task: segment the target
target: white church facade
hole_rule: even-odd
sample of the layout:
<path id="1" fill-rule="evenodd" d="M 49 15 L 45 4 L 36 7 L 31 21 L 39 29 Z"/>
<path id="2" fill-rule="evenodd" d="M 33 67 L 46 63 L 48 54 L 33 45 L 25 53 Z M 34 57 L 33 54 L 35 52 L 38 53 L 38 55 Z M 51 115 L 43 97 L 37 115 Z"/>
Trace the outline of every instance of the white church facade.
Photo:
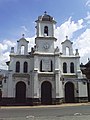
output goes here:
<path id="1" fill-rule="evenodd" d="M 28 52 L 28 41 L 23 37 L 17 41 L 17 52 L 14 51 L 14 47 L 11 48 L 10 57 L 10 61 L 7 62 L 8 67 L 8 71 L 1 70 L 0 73 L 0 85 L 1 83 L 0 90 L 0 104 L 4 105 L 6 104 L 10 105 L 11 104 L 24 104 L 28 105 L 53 104 L 69 103 L 78 102 L 87 102 L 88 100 L 87 87 L 87 83 L 85 79 L 83 79 L 82 74 L 80 68 L 80 57 L 77 48 L 75 54 L 73 52 L 73 43 L 66 36 L 66 40 L 65 40 L 61 43 L 62 47 L 62 51 L 61 52 L 57 46 L 55 49 L 54 44 L 56 40 L 57 40 L 54 35 L 54 31 L 56 22 L 51 16 L 46 13 L 44 15 L 37 17 L 39 18 L 35 21 L 36 23 L 36 32 L 35 45 L 31 50 L 31 52 Z"/>

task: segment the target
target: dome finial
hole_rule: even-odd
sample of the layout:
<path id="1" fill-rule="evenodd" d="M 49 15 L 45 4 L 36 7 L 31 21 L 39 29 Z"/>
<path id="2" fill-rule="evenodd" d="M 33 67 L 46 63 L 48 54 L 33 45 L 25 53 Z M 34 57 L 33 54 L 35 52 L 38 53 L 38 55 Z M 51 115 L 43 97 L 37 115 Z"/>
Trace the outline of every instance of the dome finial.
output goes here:
<path id="1" fill-rule="evenodd" d="M 45 10 L 44 14 L 46 15 L 47 13 Z"/>

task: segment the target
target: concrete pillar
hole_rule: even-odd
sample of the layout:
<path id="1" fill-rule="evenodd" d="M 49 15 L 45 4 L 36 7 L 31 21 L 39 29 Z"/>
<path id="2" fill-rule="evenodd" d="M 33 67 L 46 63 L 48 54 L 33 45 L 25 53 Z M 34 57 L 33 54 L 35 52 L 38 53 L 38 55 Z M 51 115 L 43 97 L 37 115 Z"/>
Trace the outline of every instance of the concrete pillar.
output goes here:
<path id="1" fill-rule="evenodd" d="M 58 69 L 56 72 L 55 70 L 55 75 L 56 89 L 56 104 L 59 104 L 63 102 L 64 95 L 63 92 L 64 94 L 63 89 L 62 81 L 60 81 L 60 75 L 61 77 L 60 72 Z"/>
<path id="2" fill-rule="evenodd" d="M 38 78 L 38 73 L 36 69 L 34 72 L 34 98 L 38 98 L 39 96 L 39 91 Z"/>
<path id="3" fill-rule="evenodd" d="M 34 56 L 34 70 L 38 70 L 39 64 L 38 65 L 39 61 L 38 63 L 38 57 L 36 56 Z"/>
<path id="4" fill-rule="evenodd" d="M 59 87 L 60 77 L 59 79 L 60 74 L 59 76 L 59 71 L 57 71 L 59 70 L 55 71 L 55 75 L 56 87 L 56 98 L 57 98 L 61 97 L 59 95 L 60 88 Z"/>
<path id="5" fill-rule="evenodd" d="M 13 97 L 14 96 L 13 93 L 13 86 L 14 88 L 12 78 L 12 72 L 9 72 L 8 85 L 7 94 L 8 92 L 8 97 Z"/>

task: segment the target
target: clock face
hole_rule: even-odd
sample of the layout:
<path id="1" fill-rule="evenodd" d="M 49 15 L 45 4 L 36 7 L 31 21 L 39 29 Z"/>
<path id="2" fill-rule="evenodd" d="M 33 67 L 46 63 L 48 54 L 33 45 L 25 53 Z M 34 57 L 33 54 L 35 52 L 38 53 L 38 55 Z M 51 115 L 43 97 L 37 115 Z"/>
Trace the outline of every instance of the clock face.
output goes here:
<path id="1" fill-rule="evenodd" d="M 49 44 L 47 43 L 45 43 L 43 47 L 46 49 L 50 48 L 49 47 Z"/>

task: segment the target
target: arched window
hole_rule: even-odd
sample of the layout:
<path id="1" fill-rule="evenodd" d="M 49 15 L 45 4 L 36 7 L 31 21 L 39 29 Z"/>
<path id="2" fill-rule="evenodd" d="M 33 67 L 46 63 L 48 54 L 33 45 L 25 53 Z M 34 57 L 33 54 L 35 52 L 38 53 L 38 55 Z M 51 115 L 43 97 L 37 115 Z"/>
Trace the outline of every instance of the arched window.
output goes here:
<path id="1" fill-rule="evenodd" d="M 70 64 L 70 72 L 73 73 L 74 73 L 74 63 L 72 61 Z"/>
<path id="2" fill-rule="evenodd" d="M 70 48 L 68 47 L 66 47 L 66 55 L 69 55 L 70 53 Z"/>
<path id="3" fill-rule="evenodd" d="M 44 29 L 44 33 L 47 37 L 48 35 L 48 26 L 45 26 Z"/>
<path id="4" fill-rule="evenodd" d="M 21 55 L 24 55 L 24 52 L 25 46 L 22 45 L 21 48 Z"/>
<path id="5" fill-rule="evenodd" d="M 67 63 L 65 61 L 63 64 L 63 73 L 67 73 Z"/>
<path id="6" fill-rule="evenodd" d="M 28 63 L 26 62 L 24 62 L 23 72 L 26 73 L 28 72 Z"/>
<path id="7" fill-rule="evenodd" d="M 40 62 L 40 70 L 42 73 L 42 59 Z"/>
<path id="8" fill-rule="evenodd" d="M 18 60 L 16 63 L 16 72 L 20 72 L 20 62 Z"/>

